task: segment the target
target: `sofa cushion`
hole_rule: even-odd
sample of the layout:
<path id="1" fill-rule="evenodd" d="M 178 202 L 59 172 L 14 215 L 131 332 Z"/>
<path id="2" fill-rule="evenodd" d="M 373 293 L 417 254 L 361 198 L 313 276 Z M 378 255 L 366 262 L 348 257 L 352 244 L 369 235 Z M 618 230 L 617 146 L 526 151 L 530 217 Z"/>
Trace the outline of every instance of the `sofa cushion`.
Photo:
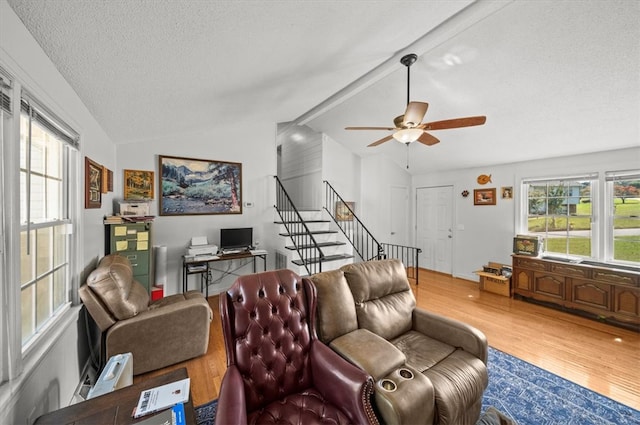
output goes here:
<path id="1" fill-rule="evenodd" d="M 403 264 L 398 259 L 364 262 L 346 265 L 341 268 L 351 290 L 355 303 L 359 327 L 367 329 L 388 340 L 396 337 L 412 329 L 412 313 L 416 305 L 415 298 L 411 290 Z"/>
<path id="2" fill-rule="evenodd" d="M 326 344 L 338 337 L 348 333 L 357 329 L 358 325 L 354 300 L 346 280 L 344 274 L 341 270 L 333 270 L 315 274 L 310 278 L 316 287 L 317 291 L 317 324 L 316 326 L 319 340 Z"/>
<path id="3" fill-rule="evenodd" d="M 107 255 L 100 262 L 98 266 L 87 278 L 87 284 L 117 320 L 124 320 L 134 316 L 147 309 L 149 302 L 149 295 L 144 287 L 138 282 L 133 279 L 131 264 L 127 258 L 119 255 Z"/>
<path id="4" fill-rule="evenodd" d="M 392 340 L 390 342 L 407 356 L 407 364 L 419 371 L 422 372 L 432 367 L 453 353 L 457 348 L 429 337 L 421 333 L 414 331 L 410 331 Z"/>

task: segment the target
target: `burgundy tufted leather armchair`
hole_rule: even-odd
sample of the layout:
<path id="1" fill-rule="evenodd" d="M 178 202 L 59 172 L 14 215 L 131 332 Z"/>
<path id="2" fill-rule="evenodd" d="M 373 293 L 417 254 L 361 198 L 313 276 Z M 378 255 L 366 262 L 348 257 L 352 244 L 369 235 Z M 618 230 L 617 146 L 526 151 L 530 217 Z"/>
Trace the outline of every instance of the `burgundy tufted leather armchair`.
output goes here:
<path id="1" fill-rule="evenodd" d="M 316 295 L 315 286 L 289 270 L 277 270 L 239 277 L 231 288 L 220 296 L 220 309 L 228 366 L 221 385 L 216 420 L 218 425 L 241 424 L 379 424 L 370 404 L 374 381 L 369 375 L 345 360 L 317 339 L 315 328 Z"/>

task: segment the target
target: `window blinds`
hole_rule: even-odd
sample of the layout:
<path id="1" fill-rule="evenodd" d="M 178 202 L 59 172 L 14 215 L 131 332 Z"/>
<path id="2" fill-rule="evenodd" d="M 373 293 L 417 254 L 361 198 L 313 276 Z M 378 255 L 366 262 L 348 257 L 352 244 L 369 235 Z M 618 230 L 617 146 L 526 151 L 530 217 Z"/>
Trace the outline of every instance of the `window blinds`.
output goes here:
<path id="1" fill-rule="evenodd" d="M 594 180 L 598 178 L 598 173 L 587 173 L 583 174 L 564 176 L 551 177 L 537 178 L 523 178 L 522 183 L 526 184 L 530 184 L 550 182 L 571 182 L 585 180 Z"/>
<path id="2" fill-rule="evenodd" d="M 629 170 L 625 171 L 605 172 L 605 180 L 608 181 L 632 180 L 640 180 L 640 170 Z"/>
<path id="3" fill-rule="evenodd" d="M 79 134 L 58 117 L 36 101 L 29 93 L 23 90 L 21 101 L 21 110 L 30 115 L 32 119 L 53 133 L 68 144 L 77 149 L 79 148 Z"/>
<path id="4" fill-rule="evenodd" d="M 0 67 L 0 109 L 5 112 L 11 114 L 12 110 L 11 99 L 11 95 L 12 81 L 8 74 Z"/>

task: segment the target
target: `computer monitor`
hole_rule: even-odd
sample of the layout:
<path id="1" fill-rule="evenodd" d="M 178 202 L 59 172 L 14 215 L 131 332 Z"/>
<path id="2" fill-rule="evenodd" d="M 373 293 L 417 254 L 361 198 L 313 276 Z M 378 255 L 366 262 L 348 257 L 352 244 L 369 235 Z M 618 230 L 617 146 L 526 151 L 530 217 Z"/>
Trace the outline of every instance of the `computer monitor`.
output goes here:
<path id="1" fill-rule="evenodd" d="M 253 228 L 229 228 L 227 229 L 220 229 L 220 250 L 241 249 L 249 249 L 253 244 Z"/>

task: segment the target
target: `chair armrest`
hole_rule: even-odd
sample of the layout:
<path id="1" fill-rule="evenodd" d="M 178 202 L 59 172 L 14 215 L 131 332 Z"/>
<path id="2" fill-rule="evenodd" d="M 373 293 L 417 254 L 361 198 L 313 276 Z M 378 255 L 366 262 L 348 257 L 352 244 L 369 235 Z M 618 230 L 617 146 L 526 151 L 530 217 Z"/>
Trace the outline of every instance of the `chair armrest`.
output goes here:
<path id="1" fill-rule="evenodd" d="M 244 383 L 240 373 L 235 365 L 232 365 L 227 368 L 221 384 L 218 401 L 215 424 L 220 425 L 247 424 L 246 400 L 244 390 Z"/>
<path id="2" fill-rule="evenodd" d="M 107 357 L 120 353 L 132 352 L 134 361 L 134 375 L 136 375 L 163 367 L 201 355 L 207 352 L 211 317 L 209 306 L 205 299 L 189 299 L 158 308 L 147 310 L 131 318 L 119 321 L 108 330 L 105 339 Z"/>
<path id="3" fill-rule="evenodd" d="M 315 388 L 322 394 L 324 398 L 337 406 L 349 417 L 352 423 L 377 425 L 379 423 L 371 404 L 371 399 L 373 391 L 373 379 L 367 373 L 350 363 L 318 340 L 314 340 L 310 351 L 312 374 Z"/>
<path id="4" fill-rule="evenodd" d="M 366 329 L 358 329 L 334 339 L 329 345 L 331 349 L 356 366 L 370 374 L 375 381 L 379 380 L 406 363 L 406 355 L 395 346 L 383 338 Z"/>
<path id="5" fill-rule="evenodd" d="M 454 347 L 459 347 L 480 359 L 486 364 L 487 363 L 488 347 L 486 336 L 479 330 L 465 323 L 436 314 L 428 312 L 423 309 L 415 308 L 413 314 L 413 329 L 425 335 L 448 344 Z"/>

